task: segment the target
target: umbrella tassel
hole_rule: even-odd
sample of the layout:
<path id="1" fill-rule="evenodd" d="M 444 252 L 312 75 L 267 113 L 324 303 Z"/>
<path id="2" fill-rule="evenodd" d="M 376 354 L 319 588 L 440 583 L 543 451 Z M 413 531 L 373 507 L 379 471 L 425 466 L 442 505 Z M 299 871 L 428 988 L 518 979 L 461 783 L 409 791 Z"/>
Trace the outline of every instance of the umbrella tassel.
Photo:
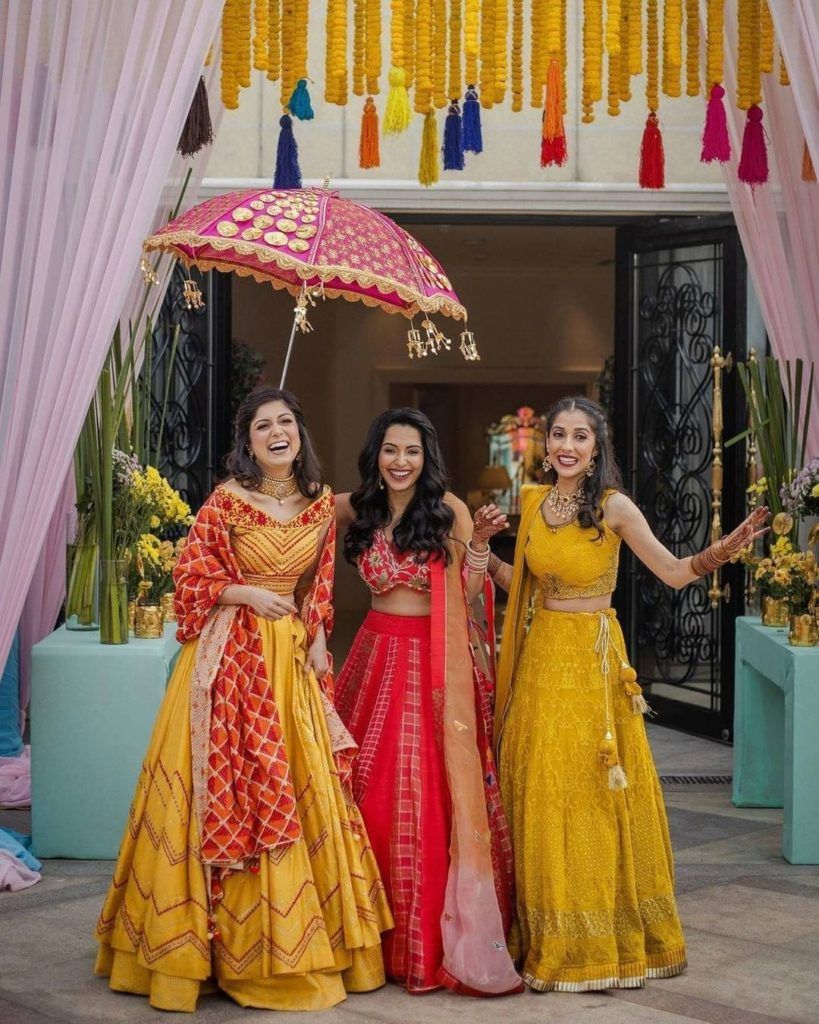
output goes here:
<path id="1" fill-rule="evenodd" d="M 379 138 L 378 130 L 379 126 L 377 110 L 373 99 L 370 95 L 365 102 L 362 118 L 359 148 L 359 166 L 363 169 L 375 168 L 380 166 Z"/>
<path id="2" fill-rule="evenodd" d="M 467 90 L 464 101 L 463 110 L 463 151 L 478 154 L 483 151 L 480 105 L 477 91 L 474 85 L 470 85 Z"/>
<path id="3" fill-rule="evenodd" d="M 203 75 L 199 81 L 177 147 L 179 153 L 184 157 L 190 157 L 196 154 L 205 146 L 211 144 L 213 140 L 212 123 L 209 108 L 208 95 Z"/>
<path id="4" fill-rule="evenodd" d="M 298 160 L 298 149 L 293 130 L 292 118 L 287 114 L 281 116 L 280 123 L 281 129 L 278 142 L 275 174 L 273 184 L 274 189 L 300 188 L 302 184 L 301 173 Z"/>
<path id="5" fill-rule="evenodd" d="M 405 71 L 401 68 L 392 68 L 389 73 L 389 79 L 390 89 L 388 95 L 383 126 L 384 135 L 403 133 L 408 127 L 411 119 L 409 96 L 406 86 L 406 78 Z"/>
<path id="6" fill-rule="evenodd" d="M 766 183 L 768 179 L 768 166 L 764 130 L 762 124 L 763 113 L 760 107 L 755 104 L 748 109 L 743 137 L 741 155 L 737 170 L 739 180 L 753 187 Z"/>
<path id="7" fill-rule="evenodd" d="M 298 83 L 288 103 L 288 108 L 292 116 L 300 120 L 312 120 L 314 116 L 309 93 L 307 87 L 307 80 L 303 78 L 298 81 Z"/>
<path id="8" fill-rule="evenodd" d="M 463 128 L 460 110 L 457 100 L 453 100 L 449 107 L 448 113 L 445 121 L 443 153 L 444 170 L 464 170 Z"/>
<path id="9" fill-rule="evenodd" d="M 427 187 L 436 183 L 439 179 L 438 145 L 437 128 L 435 112 L 431 106 L 425 115 L 418 175 L 419 183 Z"/>

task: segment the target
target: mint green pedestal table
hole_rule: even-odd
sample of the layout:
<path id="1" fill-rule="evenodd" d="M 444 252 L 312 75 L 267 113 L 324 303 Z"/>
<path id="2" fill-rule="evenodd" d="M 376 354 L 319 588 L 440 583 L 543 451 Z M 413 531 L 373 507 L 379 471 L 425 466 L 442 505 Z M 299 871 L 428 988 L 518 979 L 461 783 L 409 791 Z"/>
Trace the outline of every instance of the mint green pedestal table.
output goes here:
<path id="1" fill-rule="evenodd" d="M 151 640 L 131 638 L 127 645 L 101 645 L 98 631 L 68 631 L 61 627 L 32 648 L 31 725 L 32 839 L 38 858 L 112 859 L 116 857 L 143 759 L 173 663 L 180 647 L 175 638 L 176 623 L 166 623 L 164 638 Z"/>
<path id="2" fill-rule="evenodd" d="M 736 647 L 733 802 L 736 806 L 765 807 L 784 807 L 782 853 L 789 862 L 799 864 L 819 864 L 819 647 L 805 648 L 788 646 L 786 629 L 763 627 L 758 618 L 742 617 L 736 623 Z"/>

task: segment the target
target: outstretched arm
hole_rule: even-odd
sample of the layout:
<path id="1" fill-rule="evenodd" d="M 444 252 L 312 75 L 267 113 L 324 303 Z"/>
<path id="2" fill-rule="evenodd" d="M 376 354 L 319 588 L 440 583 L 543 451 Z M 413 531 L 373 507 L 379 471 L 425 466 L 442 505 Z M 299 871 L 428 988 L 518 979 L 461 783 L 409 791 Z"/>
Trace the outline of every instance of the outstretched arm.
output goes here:
<path id="1" fill-rule="evenodd" d="M 678 559 L 655 536 L 640 509 L 625 494 L 615 493 L 607 501 L 605 511 L 606 520 L 611 529 L 623 539 L 634 553 L 661 581 L 674 588 L 679 589 L 713 571 L 736 555 L 756 538 L 766 532 L 765 525 L 769 515 L 767 508 L 756 509 L 729 535 L 722 537 L 704 551 Z"/>

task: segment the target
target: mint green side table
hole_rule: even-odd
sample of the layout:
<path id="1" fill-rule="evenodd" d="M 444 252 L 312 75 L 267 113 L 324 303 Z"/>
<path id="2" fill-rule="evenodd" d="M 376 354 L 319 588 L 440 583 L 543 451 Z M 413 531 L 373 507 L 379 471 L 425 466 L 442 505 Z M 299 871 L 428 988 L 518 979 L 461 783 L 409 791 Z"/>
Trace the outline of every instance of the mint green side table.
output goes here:
<path id="1" fill-rule="evenodd" d="M 112 859 L 116 857 L 143 759 L 174 660 L 180 648 L 175 638 L 176 623 L 166 623 L 164 638 L 151 640 L 131 638 L 127 646 L 100 645 L 99 633 L 57 630 L 33 647 L 31 701 L 32 844 L 38 858 Z"/>
<path id="2" fill-rule="evenodd" d="M 789 862 L 799 864 L 819 864 L 819 647 L 807 648 L 791 647 L 787 642 L 787 630 L 763 627 L 758 618 L 742 617 L 736 622 L 736 642 L 733 803 L 737 806 L 766 807 L 784 807 L 782 853 Z"/>

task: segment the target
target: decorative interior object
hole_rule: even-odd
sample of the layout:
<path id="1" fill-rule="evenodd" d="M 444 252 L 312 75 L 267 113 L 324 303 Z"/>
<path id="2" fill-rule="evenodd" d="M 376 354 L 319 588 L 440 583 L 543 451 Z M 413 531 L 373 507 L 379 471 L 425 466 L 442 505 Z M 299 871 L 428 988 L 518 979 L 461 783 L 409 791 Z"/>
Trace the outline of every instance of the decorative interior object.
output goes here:
<path id="1" fill-rule="evenodd" d="M 498 464 L 492 464 L 484 467 L 478 477 L 476 484 L 476 488 L 481 491 L 485 502 L 492 502 L 497 504 L 502 494 L 510 489 L 512 485 L 512 481 L 505 466 Z"/>
<path id="2" fill-rule="evenodd" d="M 515 413 L 506 415 L 488 427 L 486 433 L 489 449 L 489 466 L 502 466 L 510 477 L 510 485 L 499 494 L 496 503 L 499 509 L 508 515 L 517 515 L 520 511 L 520 489 L 524 484 L 541 480 L 541 465 L 545 452 L 545 422 L 543 416 L 537 416 L 532 407 L 522 406 Z"/>
<path id="3" fill-rule="evenodd" d="M 790 615 L 788 641 L 791 646 L 808 647 L 815 646 L 819 641 L 819 624 L 813 611 Z"/>
<path id="4" fill-rule="evenodd" d="M 162 609 L 159 604 L 141 605 L 137 604 L 135 617 L 134 636 L 141 639 L 152 639 L 161 638 L 164 634 L 164 623 Z"/>
<path id="5" fill-rule="evenodd" d="M 160 605 L 162 609 L 163 619 L 166 622 L 176 622 L 177 618 L 174 605 L 174 592 L 166 592 L 161 595 L 160 601 Z"/>
<path id="6" fill-rule="evenodd" d="M 787 600 L 763 595 L 761 602 L 761 621 L 763 626 L 779 628 L 787 626 L 789 622 L 789 609 Z"/>

